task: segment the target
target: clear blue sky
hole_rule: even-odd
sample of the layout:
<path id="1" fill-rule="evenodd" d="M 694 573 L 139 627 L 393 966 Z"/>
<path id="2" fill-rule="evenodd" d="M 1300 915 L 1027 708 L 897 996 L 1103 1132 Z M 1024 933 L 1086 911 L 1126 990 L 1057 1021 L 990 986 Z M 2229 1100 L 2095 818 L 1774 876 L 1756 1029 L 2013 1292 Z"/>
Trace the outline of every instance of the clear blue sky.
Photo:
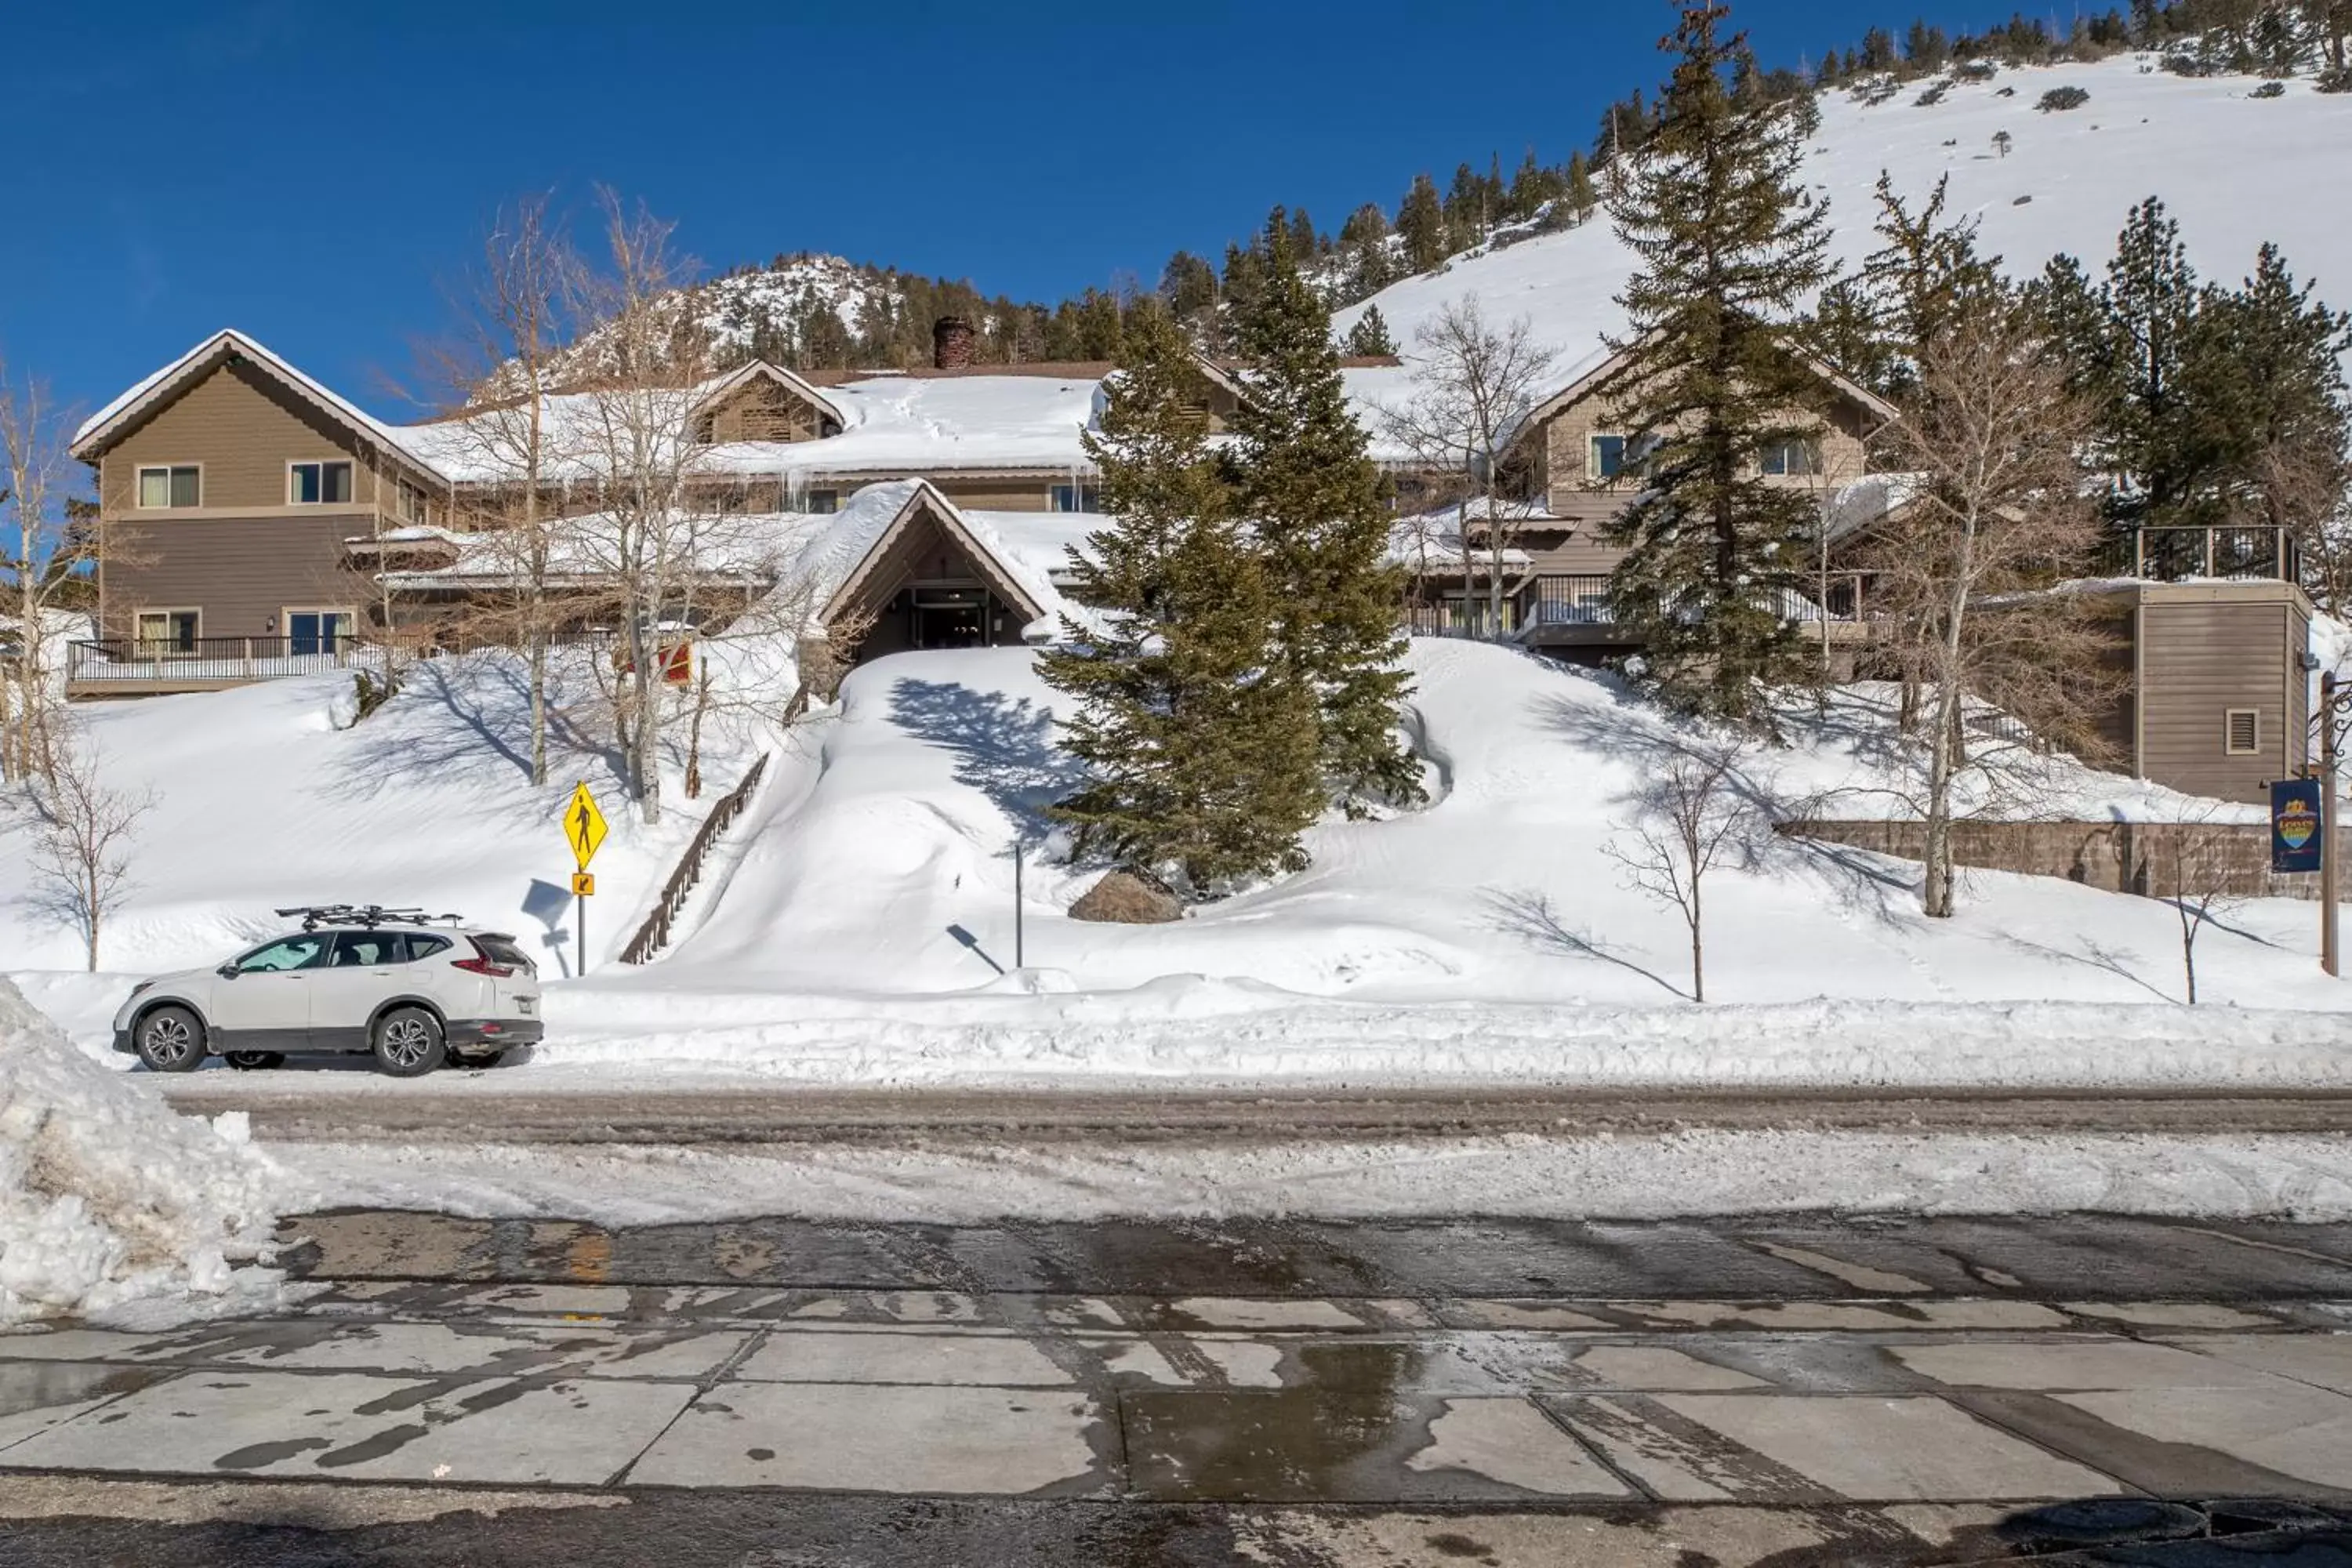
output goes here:
<path id="1" fill-rule="evenodd" d="M 380 413 L 402 412 L 384 378 L 407 375 L 413 341 L 447 329 L 446 300 L 490 211 L 520 192 L 579 200 L 600 180 L 678 221 L 680 244 L 711 270 L 803 247 L 971 279 L 986 291 L 1047 299 L 1129 271 L 1151 279 L 1173 248 L 1219 249 L 1278 201 L 1305 205 L 1327 229 L 1364 199 L 1392 205 L 1412 172 L 1501 153 L 1507 171 L 1531 142 L 1548 163 L 1586 141 L 1609 98 L 1659 80 L 1670 6 L 1657 3 L 1203 0 L 1178 6 L 766 4 L 264 0 L 235 5 L 19 1 L 0 55 L 0 130 L 12 238 L 0 245 L 0 353 L 91 407 L 221 325 L 237 325 Z M 1769 63 L 1792 63 L 1913 14 L 1901 0 L 1755 0 L 1735 11 Z M 1980 25 L 2008 5 L 1923 7 L 1945 26 Z"/>

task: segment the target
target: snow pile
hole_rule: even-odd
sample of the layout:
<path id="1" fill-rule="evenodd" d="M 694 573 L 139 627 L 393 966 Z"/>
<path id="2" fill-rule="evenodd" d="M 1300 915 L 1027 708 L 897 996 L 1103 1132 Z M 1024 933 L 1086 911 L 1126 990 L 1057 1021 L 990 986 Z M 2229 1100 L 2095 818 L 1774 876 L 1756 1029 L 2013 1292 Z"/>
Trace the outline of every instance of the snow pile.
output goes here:
<path id="1" fill-rule="evenodd" d="M 167 1312 L 199 1309 L 190 1297 L 210 1297 L 214 1307 L 266 1305 L 281 1280 L 274 1270 L 233 1266 L 266 1258 L 270 1227 L 278 1210 L 309 1196 L 226 1125 L 218 1129 L 173 1113 L 139 1088 L 87 1059 L 5 979 L 0 979 L 0 1326 L 37 1317 L 102 1312 L 133 1303 L 163 1303 Z"/>

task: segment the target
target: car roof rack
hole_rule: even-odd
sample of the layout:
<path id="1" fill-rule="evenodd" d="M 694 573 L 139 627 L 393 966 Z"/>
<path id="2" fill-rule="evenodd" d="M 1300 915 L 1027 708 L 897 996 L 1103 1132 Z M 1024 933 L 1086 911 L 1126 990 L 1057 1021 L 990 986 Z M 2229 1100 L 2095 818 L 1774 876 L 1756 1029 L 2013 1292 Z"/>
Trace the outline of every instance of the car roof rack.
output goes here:
<path id="1" fill-rule="evenodd" d="M 415 908 L 390 908 L 379 905 L 334 904 L 316 906 L 299 906 L 277 909 L 274 912 L 280 918 L 301 918 L 304 931 L 312 931 L 322 926 L 378 926 L 394 924 L 423 926 L 460 923 L 462 917 L 455 913 L 434 915 Z"/>

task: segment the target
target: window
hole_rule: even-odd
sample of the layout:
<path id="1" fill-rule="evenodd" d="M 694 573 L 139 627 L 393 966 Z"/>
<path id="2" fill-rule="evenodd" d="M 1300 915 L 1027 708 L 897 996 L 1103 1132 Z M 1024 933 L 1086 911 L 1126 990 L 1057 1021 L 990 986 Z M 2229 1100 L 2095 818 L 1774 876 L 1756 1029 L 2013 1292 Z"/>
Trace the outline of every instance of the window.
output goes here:
<path id="1" fill-rule="evenodd" d="M 201 613 L 194 609 L 140 610 L 134 619 L 134 634 L 142 658 L 171 654 L 192 655 L 197 651 Z"/>
<path id="2" fill-rule="evenodd" d="M 1053 485 L 1050 494 L 1050 510 L 1056 512 L 1076 513 L 1098 513 L 1101 510 L 1101 492 L 1098 485 L 1087 483 Z"/>
<path id="3" fill-rule="evenodd" d="M 1596 479 L 1613 479 L 1622 472 L 1625 466 L 1626 437 L 1622 435 L 1596 434 L 1590 437 L 1589 476 Z"/>
<path id="4" fill-rule="evenodd" d="M 348 644 L 353 636 L 355 616 L 352 611 L 335 609 L 288 609 L 282 613 L 289 656 L 332 653 Z"/>
<path id="5" fill-rule="evenodd" d="M 2260 752 L 2260 712 L 2253 709 L 2227 710 L 2225 717 L 2225 753 L 2231 755 L 2252 755 Z"/>
<path id="6" fill-rule="evenodd" d="M 837 512 L 841 495 L 836 489 L 809 489 L 803 497 L 803 511 L 814 514 L 830 514 Z"/>
<path id="7" fill-rule="evenodd" d="M 352 464 L 349 461 L 300 461 L 289 464 L 289 503 L 299 505 L 320 504 L 349 504 L 352 495 Z"/>
<path id="8" fill-rule="evenodd" d="M 336 934 L 328 967 L 373 967 L 406 962 L 401 933 L 376 931 L 346 931 Z"/>
<path id="9" fill-rule="evenodd" d="M 450 939 L 437 935 L 419 932 L 410 932 L 405 934 L 406 962 L 419 962 L 448 949 L 453 945 Z"/>
<path id="10" fill-rule="evenodd" d="M 327 945 L 328 936 L 324 933 L 305 933 L 287 938 L 250 952 L 237 960 L 236 966 L 240 973 L 279 973 L 313 967 Z"/>
<path id="11" fill-rule="evenodd" d="M 424 489 L 404 480 L 398 482 L 396 493 L 396 514 L 403 522 L 421 526 L 429 522 L 429 500 Z"/>
<path id="12" fill-rule="evenodd" d="M 515 969 L 527 975 L 536 975 L 534 963 L 509 937 L 496 932 L 469 936 L 469 941 L 485 960 L 494 964 Z"/>
<path id="13" fill-rule="evenodd" d="M 147 510 L 195 508 L 201 504 L 200 468 L 194 465 L 141 467 L 138 470 L 138 508 Z"/>
<path id="14" fill-rule="evenodd" d="M 1759 456 L 1761 473 L 1769 476 L 1801 477 L 1816 475 L 1822 470 L 1819 446 L 1811 440 L 1790 439 L 1766 444 Z"/>

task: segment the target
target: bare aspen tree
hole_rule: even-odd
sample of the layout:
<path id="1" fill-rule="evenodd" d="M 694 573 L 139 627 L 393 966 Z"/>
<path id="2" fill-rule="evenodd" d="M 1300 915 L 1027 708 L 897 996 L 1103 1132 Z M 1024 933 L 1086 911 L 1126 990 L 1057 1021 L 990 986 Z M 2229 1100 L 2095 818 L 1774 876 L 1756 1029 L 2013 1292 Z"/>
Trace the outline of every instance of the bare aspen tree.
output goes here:
<path id="1" fill-rule="evenodd" d="M 94 746 L 64 739 L 53 747 L 47 773 L 31 785 L 31 799 L 37 820 L 35 868 L 37 882 L 36 902 L 64 920 L 83 937 L 88 969 L 98 970 L 102 923 L 119 909 L 129 889 L 131 853 L 138 823 L 154 804 L 152 795 L 110 788 L 104 782 L 103 760 Z"/>
<path id="2" fill-rule="evenodd" d="M 664 627 L 691 572 L 696 522 L 688 489 L 698 455 L 690 425 L 709 347 L 677 300 L 691 267 L 670 248 L 674 225 L 600 191 L 606 253 L 599 266 L 583 270 L 577 290 L 583 325 L 592 325 L 595 353 L 584 365 L 572 458 L 596 498 L 594 516 L 576 519 L 569 531 L 592 575 L 610 584 L 619 618 L 622 668 L 614 704 L 616 736 L 627 763 L 629 788 L 648 825 L 658 822 L 662 806 L 659 747 L 662 730 Z"/>
<path id="3" fill-rule="evenodd" d="M 1758 811 L 1739 788 L 1738 771 L 1747 749 L 1744 742 L 1709 743 L 1678 742 L 1651 763 L 1622 834 L 1603 845 L 1603 851 L 1624 868 L 1629 887 L 1679 910 L 1690 934 L 1691 1000 L 1704 1003 L 1704 894 L 1706 879 L 1727 855 L 1740 851 L 1758 825 Z"/>
<path id="4" fill-rule="evenodd" d="M 550 402 L 567 363 L 580 264 L 544 196 L 533 195 L 498 214 L 484 235 L 479 267 L 464 309 L 469 339 L 448 356 L 443 374 L 462 402 L 449 427 L 454 457 L 469 476 L 457 496 L 465 521 L 480 531 L 497 586 L 488 607 L 499 638 L 519 645 L 528 664 L 530 781 L 541 786 L 548 782 L 549 647 L 564 606 L 555 582 L 562 520 L 553 496 L 565 458 L 561 433 L 550 428 Z"/>
<path id="5" fill-rule="evenodd" d="M 1505 470 L 1507 449 L 1543 392 L 1556 355 L 1535 340 L 1529 321 L 1523 316 L 1497 328 L 1487 321 L 1475 295 L 1453 300 L 1415 332 L 1412 365 L 1412 394 L 1402 406 L 1382 412 L 1389 432 L 1427 468 L 1446 476 L 1445 490 L 1454 501 L 1466 616 L 1475 578 L 1472 512 L 1483 527 L 1487 598 L 1486 623 L 1489 636 L 1501 630 L 1505 560 L 1523 520 L 1539 510 L 1536 504 L 1515 496 Z"/>
<path id="6" fill-rule="evenodd" d="M 2095 760 L 2105 750 L 2098 726 L 2121 689 L 2112 634 L 2095 596 L 2053 590 L 2089 571 L 2098 537 L 2095 515 L 2082 497 L 2076 457 L 2089 417 L 2024 313 L 2002 304 L 1970 312 L 1920 346 L 1905 416 L 1881 437 L 1883 461 L 1917 475 L 1918 489 L 1879 527 L 1872 542 L 1873 603 L 1889 652 L 1928 704 L 1916 741 L 1924 750 L 1924 912 L 1948 918 L 1956 907 L 1951 835 L 1958 784 L 1971 772 L 1982 792 L 2033 788 L 2043 771 L 2032 761 L 2051 745 Z M 2000 716 L 1992 731 L 1971 750 L 1971 706 Z"/>
<path id="7" fill-rule="evenodd" d="M 53 770 L 63 694 L 60 674 L 66 637 L 58 624 L 74 596 L 89 592 L 88 570 L 99 561 L 100 537 L 93 517 L 69 504 L 68 420 L 40 380 L 16 380 L 0 363 L 0 780 L 42 777 Z"/>
<path id="8" fill-rule="evenodd" d="M 2193 1006 L 2200 1002 L 2195 945 L 2206 927 L 2222 921 L 2245 900 L 2231 890 L 2225 852 L 2234 831 L 2211 823 L 2209 816 L 2180 825 L 2164 839 L 2155 869 L 2164 891 L 2159 895 L 2175 910 L 2180 931 L 2186 1003 Z"/>

